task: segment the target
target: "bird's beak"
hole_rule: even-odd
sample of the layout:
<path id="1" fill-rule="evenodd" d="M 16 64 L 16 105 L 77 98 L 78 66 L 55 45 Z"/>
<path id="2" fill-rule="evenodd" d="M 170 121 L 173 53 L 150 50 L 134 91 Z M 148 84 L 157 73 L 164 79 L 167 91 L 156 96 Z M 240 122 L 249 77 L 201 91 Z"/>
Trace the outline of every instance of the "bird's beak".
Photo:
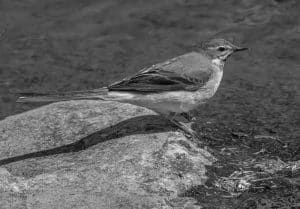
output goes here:
<path id="1" fill-rule="evenodd" d="M 241 51 L 248 50 L 248 48 L 244 47 L 237 47 L 233 50 L 236 52 L 237 51 Z"/>

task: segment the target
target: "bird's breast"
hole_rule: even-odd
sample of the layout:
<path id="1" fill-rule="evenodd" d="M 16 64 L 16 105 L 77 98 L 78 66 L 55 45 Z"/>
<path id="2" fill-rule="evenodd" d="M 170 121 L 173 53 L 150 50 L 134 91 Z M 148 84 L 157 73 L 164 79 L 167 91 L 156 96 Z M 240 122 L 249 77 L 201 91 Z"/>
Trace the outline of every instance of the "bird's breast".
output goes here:
<path id="1" fill-rule="evenodd" d="M 197 91 L 195 92 L 196 96 L 195 95 L 196 101 L 197 102 L 202 103 L 211 98 L 216 92 L 221 82 L 223 75 L 223 69 L 224 68 L 215 66 L 212 75 L 206 84 L 201 88 Z"/>

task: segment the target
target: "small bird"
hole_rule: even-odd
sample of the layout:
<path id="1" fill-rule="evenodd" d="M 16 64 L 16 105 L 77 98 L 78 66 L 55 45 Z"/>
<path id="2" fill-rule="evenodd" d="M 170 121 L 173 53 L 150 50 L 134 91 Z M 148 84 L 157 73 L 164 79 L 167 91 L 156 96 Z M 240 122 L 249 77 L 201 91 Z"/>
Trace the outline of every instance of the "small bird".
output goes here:
<path id="1" fill-rule="evenodd" d="M 115 101 L 123 103 L 128 103 L 147 108 L 165 117 L 189 135 L 197 138 L 197 134 L 186 124 L 177 119 L 176 116 L 181 115 L 185 117 L 190 123 L 190 117 L 187 117 L 189 111 L 193 110 L 204 103 L 214 95 L 218 88 L 222 79 L 224 64 L 227 58 L 235 52 L 248 49 L 234 45 L 230 41 L 219 38 L 217 39 L 212 39 L 201 44 L 195 51 L 170 59 L 166 61 L 141 70 L 133 76 L 127 77 L 106 87 L 92 90 L 80 91 L 61 93 L 51 93 L 45 94 L 41 93 L 22 93 L 17 102 L 53 102 L 71 100 L 84 100 L 82 99 Z"/>

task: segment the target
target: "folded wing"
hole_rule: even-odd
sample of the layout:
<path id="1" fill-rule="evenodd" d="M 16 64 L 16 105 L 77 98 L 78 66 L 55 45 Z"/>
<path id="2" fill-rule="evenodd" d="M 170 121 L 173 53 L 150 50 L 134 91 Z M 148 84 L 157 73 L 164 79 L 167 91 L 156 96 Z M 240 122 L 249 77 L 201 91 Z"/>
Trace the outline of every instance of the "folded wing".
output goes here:
<path id="1" fill-rule="evenodd" d="M 211 71 L 201 71 L 194 75 L 188 75 L 183 73 L 179 74 L 178 73 L 158 68 L 148 68 L 150 69 L 143 70 L 138 73 L 132 77 L 126 78 L 107 87 L 109 91 L 130 91 L 144 93 L 154 93 L 166 91 L 178 91 L 182 90 L 191 91 L 195 91 L 204 86 L 207 82 L 211 76 Z"/>

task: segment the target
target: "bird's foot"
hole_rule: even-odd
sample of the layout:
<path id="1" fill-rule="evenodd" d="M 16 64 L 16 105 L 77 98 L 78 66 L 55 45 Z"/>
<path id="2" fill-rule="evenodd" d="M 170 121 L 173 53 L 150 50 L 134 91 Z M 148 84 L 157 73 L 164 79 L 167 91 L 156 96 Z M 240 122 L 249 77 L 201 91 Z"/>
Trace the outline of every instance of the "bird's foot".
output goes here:
<path id="1" fill-rule="evenodd" d="M 196 138 L 197 140 L 198 136 L 197 133 L 193 132 L 194 133 L 183 131 L 182 131 L 185 137 L 189 139 L 194 138 Z"/>
<path id="2" fill-rule="evenodd" d="M 198 134 L 194 131 L 192 130 L 188 132 L 184 130 L 183 132 L 186 138 L 191 139 L 195 139 L 199 140 L 200 138 Z"/>
<path id="3" fill-rule="evenodd" d="M 191 123 L 185 124 L 182 122 L 178 121 L 174 119 L 170 120 L 170 121 L 183 131 L 185 136 L 190 139 L 192 138 L 195 139 L 199 140 L 200 138 L 198 134 L 190 127 L 193 124 Z"/>

